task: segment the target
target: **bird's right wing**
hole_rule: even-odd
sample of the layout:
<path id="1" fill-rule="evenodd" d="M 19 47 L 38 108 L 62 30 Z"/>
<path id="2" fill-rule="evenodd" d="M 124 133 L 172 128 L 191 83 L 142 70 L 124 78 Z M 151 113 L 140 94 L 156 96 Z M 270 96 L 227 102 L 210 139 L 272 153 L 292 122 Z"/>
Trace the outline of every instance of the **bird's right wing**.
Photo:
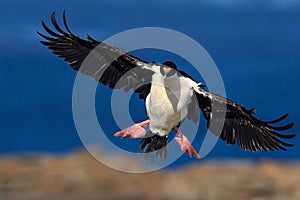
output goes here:
<path id="1" fill-rule="evenodd" d="M 108 85 L 111 89 L 116 89 L 123 88 L 126 92 L 132 89 L 139 94 L 140 98 L 145 99 L 149 92 L 151 87 L 151 79 L 154 72 L 150 68 L 151 66 L 139 59 L 107 44 L 95 40 L 87 34 L 87 40 L 82 39 L 74 35 L 70 30 L 66 22 L 65 11 L 63 14 L 63 21 L 66 31 L 62 30 L 58 24 L 55 17 L 55 13 L 52 13 L 51 19 L 52 23 L 56 30 L 56 31 L 51 30 L 42 20 L 42 26 L 50 36 L 45 35 L 39 32 L 37 33 L 47 41 L 41 41 L 41 43 L 51 49 L 53 53 L 62 58 L 69 64 L 71 68 L 85 75 L 91 76 L 97 81 L 104 85 Z"/>

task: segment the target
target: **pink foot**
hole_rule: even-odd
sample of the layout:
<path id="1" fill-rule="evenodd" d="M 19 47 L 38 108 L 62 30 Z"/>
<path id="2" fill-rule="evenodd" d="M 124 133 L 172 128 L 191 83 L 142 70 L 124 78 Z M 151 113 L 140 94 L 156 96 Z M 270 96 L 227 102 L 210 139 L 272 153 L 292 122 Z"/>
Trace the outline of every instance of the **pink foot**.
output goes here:
<path id="1" fill-rule="evenodd" d="M 113 135 L 117 137 L 120 136 L 123 138 L 130 138 L 132 139 L 139 138 L 145 135 L 146 134 L 146 130 L 143 128 L 142 127 L 149 125 L 150 121 L 151 120 L 146 120 L 146 121 L 136 124 L 118 132 Z"/>
<path id="2" fill-rule="evenodd" d="M 183 136 L 183 134 L 176 126 L 174 129 L 175 133 L 176 132 L 178 136 L 174 138 L 174 139 L 180 147 L 181 151 L 186 152 L 190 157 L 194 157 L 193 156 L 198 159 L 200 159 L 200 155 L 199 155 L 191 144 L 190 142 L 184 134 Z"/>

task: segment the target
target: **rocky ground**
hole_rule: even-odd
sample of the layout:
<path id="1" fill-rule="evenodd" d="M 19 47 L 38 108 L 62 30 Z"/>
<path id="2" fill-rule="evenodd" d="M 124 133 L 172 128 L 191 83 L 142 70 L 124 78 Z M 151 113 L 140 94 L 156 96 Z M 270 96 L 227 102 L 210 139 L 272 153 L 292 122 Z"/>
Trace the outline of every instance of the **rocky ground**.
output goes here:
<path id="1" fill-rule="evenodd" d="M 235 164 L 215 162 L 201 162 L 197 165 L 189 166 L 173 171 L 162 171 L 143 174 L 130 174 L 116 171 L 101 164 L 90 155 L 86 153 L 76 153 L 71 155 L 59 156 L 6 157 L 0 159 L 0 200 L 18 199 L 22 200 L 55 199 L 61 200 L 70 199 L 175 199 L 223 200 L 228 199 L 234 200 L 247 199 L 280 200 L 284 199 L 295 200 L 300 200 L 300 163 L 281 164 L 272 162 L 263 162 L 258 164 L 254 164 L 234 162 Z M 119 160 L 125 165 L 131 165 L 135 163 Z"/>

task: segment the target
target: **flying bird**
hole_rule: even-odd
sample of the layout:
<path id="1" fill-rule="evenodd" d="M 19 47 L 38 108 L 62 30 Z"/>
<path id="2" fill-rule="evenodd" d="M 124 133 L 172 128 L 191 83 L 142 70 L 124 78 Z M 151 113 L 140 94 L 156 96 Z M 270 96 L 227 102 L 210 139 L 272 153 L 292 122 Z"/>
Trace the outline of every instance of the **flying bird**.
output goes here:
<path id="1" fill-rule="evenodd" d="M 293 145 L 284 141 L 293 138 L 296 134 L 283 134 L 278 132 L 292 128 L 294 124 L 293 122 L 283 126 L 273 125 L 285 119 L 288 115 L 288 113 L 274 120 L 268 121 L 264 121 L 255 117 L 256 110 L 247 108 L 232 101 L 207 91 L 189 75 L 183 71 L 177 69 L 175 63 L 171 61 L 167 61 L 161 64 L 155 63 L 149 63 L 102 42 L 98 41 L 87 35 L 87 39 L 83 39 L 73 34 L 67 25 L 65 12 L 63 12 L 63 18 L 64 30 L 57 24 L 54 11 L 51 16 L 51 20 L 55 29 L 50 29 L 42 20 L 42 26 L 48 34 L 37 33 L 46 40 L 40 42 L 49 48 L 55 54 L 66 61 L 72 69 L 93 78 L 98 82 L 112 89 L 119 89 L 123 88 L 125 92 L 132 90 L 140 95 L 138 97 L 144 100 L 148 119 L 116 133 L 115 136 L 119 136 L 125 138 L 142 138 L 139 147 L 138 152 L 150 153 L 155 152 L 157 157 L 161 159 L 166 158 L 168 135 L 173 129 L 176 134 L 175 140 L 178 144 L 181 150 L 191 156 L 199 159 L 200 157 L 188 139 L 179 129 L 180 124 L 187 118 L 197 124 L 199 120 L 199 110 L 201 110 L 205 119 L 207 120 L 207 128 L 214 134 L 224 141 L 231 145 L 236 144 L 244 150 L 253 151 L 269 151 L 280 150 L 287 151 L 286 147 L 292 147 Z M 149 131 L 144 130 L 146 126 L 149 126 Z M 83 61 L 88 57 L 87 62 Z"/>

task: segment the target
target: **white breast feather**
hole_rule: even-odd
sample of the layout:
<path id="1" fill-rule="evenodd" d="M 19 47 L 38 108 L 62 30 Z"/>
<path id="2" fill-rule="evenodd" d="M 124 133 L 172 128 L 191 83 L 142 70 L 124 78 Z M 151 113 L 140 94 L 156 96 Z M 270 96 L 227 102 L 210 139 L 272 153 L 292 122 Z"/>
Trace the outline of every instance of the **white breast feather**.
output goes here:
<path id="1" fill-rule="evenodd" d="M 171 79 L 171 78 L 166 81 L 165 82 L 163 76 L 159 73 L 155 73 L 152 78 L 152 84 L 150 93 L 146 100 L 146 107 L 148 116 L 150 120 L 150 130 L 154 133 L 156 133 L 162 136 L 167 134 L 181 121 L 187 116 L 187 109 L 188 105 L 191 101 L 191 97 L 193 93 L 192 87 L 198 87 L 197 83 L 196 83 L 190 79 L 183 77 Z M 174 92 L 176 97 L 178 100 L 177 109 L 174 110 L 174 108 L 170 100 L 167 95 L 166 90 Z"/>

